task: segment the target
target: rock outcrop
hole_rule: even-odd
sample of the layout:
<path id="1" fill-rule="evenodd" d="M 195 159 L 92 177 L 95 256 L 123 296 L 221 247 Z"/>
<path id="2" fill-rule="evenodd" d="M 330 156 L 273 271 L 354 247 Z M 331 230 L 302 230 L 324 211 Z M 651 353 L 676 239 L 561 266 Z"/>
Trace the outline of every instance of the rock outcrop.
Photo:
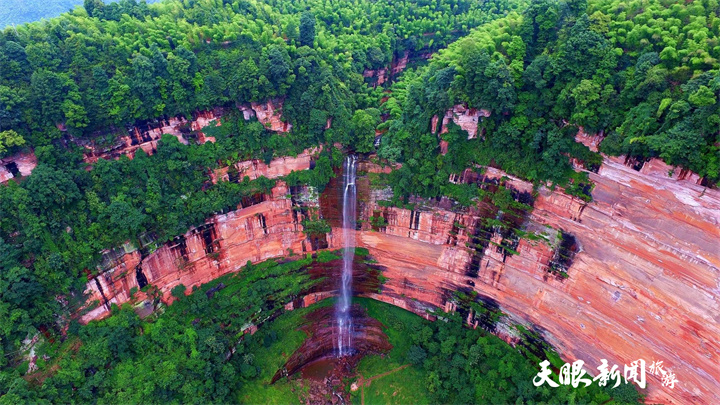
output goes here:
<path id="1" fill-rule="evenodd" d="M 136 151 L 141 149 L 150 155 L 154 154 L 157 148 L 157 144 L 163 134 L 175 135 L 181 143 L 188 144 L 189 139 L 193 139 L 199 143 L 204 143 L 208 141 L 214 142 L 213 137 L 205 137 L 201 130 L 212 122 L 216 125 L 220 125 L 221 109 L 197 112 L 190 122 L 181 116 L 147 122 L 142 125 L 130 127 L 127 135 L 118 138 L 109 146 L 100 145 L 94 141 L 75 140 L 77 143 L 86 148 L 84 159 L 86 163 L 95 163 L 99 159 L 117 159 L 123 155 L 133 158 Z"/>
<path id="2" fill-rule="evenodd" d="M 302 230 L 303 213 L 295 208 L 317 206 L 317 202 L 303 195 L 304 189 L 290 189 L 280 180 L 270 194 L 244 198 L 237 210 L 209 218 L 206 223 L 169 242 L 163 244 L 152 253 L 145 255 L 142 250 L 129 245 L 104 252 L 103 260 L 98 272 L 89 272 L 87 290 L 90 295 L 91 310 L 80 319 L 84 322 L 108 316 L 110 304 L 121 304 L 131 300 L 131 289 L 139 290 L 146 285 L 151 284 L 158 288 L 165 302 L 171 301 L 170 290 L 180 284 L 190 287 L 208 282 L 228 272 L 236 271 L 250 261 L 254 263 L 287 255 L 290 249 L 295 252 L 315 250 Z M 306 170 L 310 168 L 312 151 L 307 151 L 295 158 L 281 158 L 273 160 L 269 165 L 252 161 L 238 163 L 247 169 L 244 174 L 254 179 L 260 176 L 275 178 L 289 174 L 292 170 Z M 145 298 L 144 293 L 138 293 L 137 299 Z"/>
<path id="3" fill-rule="evenodd" d="M 267 129 L 277 132 L 289 132 L 293 128 L 291 124 L 283 121 L 282 114 L 282 110 L 284 101 L 281 99 L 271 99 L 262 103 L 254 102 L 250 103 L 250 105 L 244 104 L 239 107 L 243 114 L 245 119 L 249 121 L 252 117 L 256 117 Z"/>
<path id="4" fill-rule="evenodd" d="M 269 164 L 257 159 L 253 160 L 239 162 L 229 167 L 225 167 L 217 169 L 213 172 L 212 180 L 214 184 L 219 180 L 223 180 L 242 181 L 246 176 L 252 181 L 260 177 L 275 178 L 287 175 L 293 171 L 297 171 L 306 170 L 311 167 L 313 156 L 321 150 L 321 148 L 316 149 L 307 150 L 295 157 L 282 157 L 275 159 Z"/>
<path id="5" fill-rule="evenodd" d="M 100 274 L 89 277 L 87 292 L 91 295 L 90 300 L 99 304 L 82 317 L 81 321 L 86 322 L 108 316 L 110 304 L 120 304 L 130 301 L 133 288 L 138 290 L 149 284 L 157 287 L 164 303 L 173 301 L 170 293 L 175 286 L 182 284 L 189 288 L 205 283 L 227 273 L 237 271 L 249 261 L 255 263 L 289 254 L 290 250 L 297 253 L 312 250 L 301 225 L 302 217 L 293 207 L 290 190 L 280 181 L 270 195 L 262 195 L 248 201 L 239 209 L 226 214 L 216 215 L 208 219 L 206 223 L 162 245 L 151 254 L 144 256 L 141 250 L 129 247 L 124 250 L 107 252 Z"/>
<path id="6" fill-rule="evenodd" d="M 576 133 L 575 141 L 584 145 L 588 147 L 592 152 L 598 152 L 598 148 L 604 137 L 602 133 L 593 135 L 593 134 L 587 134 L 581 126 L 577 134 Z"/>
<path id="7" fill-rule="evenodd" d="M 221 118 L 225 112 L 221 107 L 210 111 L 198 111 L 193 114 L 192 121 L 181 116 L 148 121 L 140 125 L 129 127 L 127 134 L 112 140 L 109 145 L 100 143 L 96 140 L 74 139 L 74 142 L 86 149 L 84 160 L 88 163 L 93 164 L 99 159 L 116 159 L 124 155 L 132 158 L 137 150 L 141 149 L 150 155 L 154 154 L 157 148 L 157 144 L 164 133 L 176 136 L 181 143 L 188 144 L 191 140 L 198 143 L 215 142 L 215 138 L 206 136 L 201 130 L 209 125 L 221 125 Z M 238 107 L 246 121 L 256 117 L 267 129 L 277 132 L 290 132 L 292 124 L 283 121 L 282 114 L 283 100 L 267 100 L 266 102 L 245 104 Z M 0 176 L 4 175 L 0 167 Z"/>
<path id="8" fill-rule="evenodd" d="M 4 183 L 13 178 L 18 177 L 22 177 L 30 175 L 33 170 L 37 165 L 37 158 L 33 152 L 22 152 L 0 159 L 0 184 Z"/>
<path id="9" fill-rule="evenodd" d="M 442 121 L 440 127 L 440 134 L 444 134 L 448 131 L 447 126 L 450 121 L 452 121 L 468 133 L 468 139 L 473 139 L 477 137 L 478 125 L 481 119 L 484 118 L 490 117 L 491 113 L 490 111 L 483 109 L 468 108 L 464 105 L 457 105 L 448 110 L 442 118 Z M 437 133 L 438 128 L 438 124 L 440 120 L 438 116 L 433 116 L 431 122 L 431 127 L 432 133 Z"/>
<path id="10" fill-rule="evenodd" d="M 417 52 L 410 53 L 412 52 L 406 50 L 402 55 L 394 58 L 389 68 L 388 67 L 384 67 L 377 69 L 365 69 L 363 72 L 363 77 L 368 80 L 373 87 L 380 86 L 391 80 L 406 69 L 409 62 L 417 60 L 428 59 L 432 56 L 433 53 L 428 51 L 416 53 Z"/>

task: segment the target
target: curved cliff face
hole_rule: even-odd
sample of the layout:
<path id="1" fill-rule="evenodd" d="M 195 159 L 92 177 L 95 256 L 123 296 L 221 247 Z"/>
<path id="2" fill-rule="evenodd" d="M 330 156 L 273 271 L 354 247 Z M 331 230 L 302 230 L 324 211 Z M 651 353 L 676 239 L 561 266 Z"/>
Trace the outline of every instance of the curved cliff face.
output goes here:
<path id="1" fill-rule="evenodd" d="M 542 230 L 546 224 L 573 237 L 577 252 L 566 271 L 567 279 L 557 276 L 558 238 L 536 241 L 520 238 L 514 250 L 520 254 L 505 255 L 497 247 L 504 238 L 496 232 L 490 234 L 491 241 L 482 253 L 477 273 L 468 272 L 478 254 L 462 243 L 472 238 L 472 224 L 477 217 L 471 214 L 451 212 L 438 207 L 416 212 L 395 208 L 384 211 L 389 226 L 379 232 L 361 231 L 357 238 L 387 270 L 383 275 L 390 279 L 385 286 L 386 301 L 404 301 L 405 306 L 414 299 L 443 308 L 449 290 L 469 287 L 499 303 L 502 311 L 518 321 L 538 325 L 543 336 L 568 360 L 582 359 L 593 374 L 602 357 L 621 367 L 637 359 L 664 361 L 665 367 L 675 373 L 679 381 L 673 389 L 663 387 L 658 377 L 648 375 L 648 392 L 650 401 L 714 403 L 720 401 L 720 371 L 717 366 L 720 355 L 720 306 L 717 301 L 720 285 L 720 192 L 668 176 L 667 171 L 648 168 L 640 173 L 614 159 L 606 159 L 597 174 L 589 173 L 594 184 L 593 201 L 588 204 L 560 192 L 541 189 L 523 226 L 527 230 Z M 524 182 L 511 178 L 509 188 L 522 188 Z M 492 169 L 486 176 L 503 176 Z"/>
<path id="2" fill-rule="evenodd" d="M 514 221 L 525 232 L 543 237 L 523 238 L 483 225 L 483 219 L 503 215 L 485 203 L 459 212 L 448 200 L 426 202 L 414 210 L 378 206 L 377 200 L 388 197 L 384 191 L 370 191 L 359 178 L 360 217 L 364 222 L 356 237 L 359 246 L 368 248 L 387 279 L 380 292 L 366 292 L 362 294 L 422 314 L 430 307 L 454 309 L 451 292 L 470 288 L 500 304 L 500 309 L 515 321 L 531 325 L 569 361 L 582 359 L 591 373 L 603 358 L 621 367 L 641 357 L 649 363 L 659 359 L 679 380 L 674 389 L 664 388 L 658 378 L 648 374 L 648 392 L 650 401 L 681 403 L 712 403 L 720 401 L 720 371 L 717 367 L 720 350 L 720 304 L 720 191 L 698 186 L 693 176 L 668 175 L 668 168 L 657 162 L 650 162 L 637 171 L 623 164 L 621 159 L 606 159 L 597 173 L 590 173 L 594 200 L 589 204 L 560 192 L 542 188 L 529 203 L 534 208 L 520 214 Z M 335 249 L 342 247 L 342 232 L 337 228 L 323 240 L 311 242 L 302 231 L 300 205 L 318 205 L 317 199 L 306 199 L 280 182 L 270 195 L 246 199 L 238 210 L 210 218 L 206 224 L 144 256 L 139 251 L 111 254 L 103 273 L 89 280 L 87 289 L 97 301 L 122 303 L 130 300 L 130 290 L 146 282 L 157 287 L 165 303 L 171 300 L 170 290 L 181 283 L 191 287 L 239 269 L 248 261 L 256 262 L 286 255 L 291 248 L 296 254 L 326 247 Z M 532 185 L 489 167 L 481 177 L 468 170 L 452 182 L 481 182 L 489 187 L 504 186 L 520 201 L 532 192 Z M 277 175 L 311 166 L 309 156 L 273 161 L 273 174 L 260 164 L 243 164 L 248 175 Z M 316 291 L 296 301 L 305 306 L 332 295 L 334 291 Z M 108 306 L 100 305 L 82 318 L 85 322 L 109 314 Z M 372 230 L 370 216 L 382 215 L 387 225 Z M 325 213 L 333 226 L 332 212 Z"/>

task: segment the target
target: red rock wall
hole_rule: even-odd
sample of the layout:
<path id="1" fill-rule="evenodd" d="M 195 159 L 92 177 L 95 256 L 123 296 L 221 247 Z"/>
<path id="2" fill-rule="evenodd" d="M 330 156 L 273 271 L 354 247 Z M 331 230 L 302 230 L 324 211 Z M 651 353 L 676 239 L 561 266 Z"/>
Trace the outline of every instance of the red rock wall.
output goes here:
<path id="1" fill-rule="evenodd" d="M 580 127 L 578 133 L 576 134 L 575 141 L 584 145 L 588 147 L 592 152 L 598 152 L 598 147 L 601 142 L 604 138 L 602 133 L 594 135 L 586 133 L 582 127 Z"/>
<path id="2" fill-rule="evenodd" d="M 466 276 L 464 272 L 473 255 L 464 245 L 468 230 L 459 230 L 456 242 L 445 243 L 432 229 L 445 233 L 453 220 L 471 224 L 473 216 L 464 214 L 443 220 L 440 228 L 429 212 L 417 230 L 411 230 L 404 210 L 394 209 L 403 220 L 389 227 L 387 232 L 360 232 L 357 239 L 386 270 L 384 274 L 389 279 L 382 290 L 387 302 L 404 301 L 406 306 L 414 300 L 440 307 L 447 305 L 445 291 L 472 285 L 477 292 L 498 301 L 502 311 L 517 321 L 541 326 L 544 337 L 568 360 L 582 359 L 592 374 L 602 358 L 621 367 L 641 357 L 649 363 L 660 359 L 680 380 L 673 389 L 663 387 L 657 377 L 648 375 L 648 400 L 665 403 L 720 403 L 720 342 L 720 304 L 720 191 L 704 188 L 689 181 L 658 175 L 648 169 L 638 172 L 612 159 L 606 159 L 597 174 L 589 173 L 596 187 L 590 204 L 559 192 L 541 189 L 525 227 L 529 231 L 544 232 L 547 225 L 574 235 L 580 247 L 565 280 L 547 273 L 555 243 L 549 231 L 550 241 L 521 240 L 517 248 L 518 254 L 503 258 L 491 243 L 485 251 L 477 278 Z M 434 209 L 443 219 L 447 211 Z M 500 242 L 499 234 L 493 234 L 493 242 Z"/>
<path id="3" fill-rule="evenodd" d="M 535 241 L 521 239 L 515 249 L 519 255 L 504 255 L 492 242 L 483 250 L 477 276 L 468 276 L 467 269 L 476 253 L 467 244 L 483 210 L 455 212 L 439 203 L 414 211 L 395 208 L 385 209 L 389 226 L 374 232 L 366 221 L 356 239 L 385 269 L 384 276 L 388 278 L 380 294 L 372 292 L 366 295 L 422 314 L 426 308 L 453 306 L 447 301 L 448 293 L 466 286 L 498 302 L 502 311 L 517 322 L 539 326 L 542 336 L 569 361 L 582 359 L 592 374 L 602 357 L 621 367 L 641 357 L 649 363 L 660 359 L 679 379 L 674 389 L 664 388 L 658 378 L 648 375 L 649 401 L 665 403 L 720 403 L 720 372 L 718 368 L 720 327 L 720 192 L 668 175 L 654 163 L 638 173 L 615 159 L 606 159 L 597 174 L 589 173 L 596 186 L 589 204 L 560 192 L 541 188 L 522 229 L 546 237 Z M 191 287 L 238 269 L 249 260 L 255 262 L 285 255 L 288 249 L 298 252 L 311 249 L 293 212 L 287 189 L 280 183 L 268 201 L 209 219 L 215 226 L 216 253 L 206 254 L 206 240 L 195 230 L 186 233 L 187 260 L 179 260 L 179 249 L 167 244 L 141 261 L 137 251 L 124 256 L 118 265 L 97 278 L 106 297 L 102 297 L 93 278 L 87 285 L 95 299 L 121 303 L 128 300 L 129 290 L 138 283 L 133 270 L 139 264 L 148 281 L 159 288 L 165 300 L 169 300 L 172 288 L 181 283 Z M 579 248 L 565 280 L 547 272 L 557 248 L 557 229 L 575 236 Z M 532 185 L 490 168 L 484 174 L 492 178 L 507 177 L 505 185 L 519 191 L 531 191 Z M 373 193 L 360 213 L 364 221 L 381 209 L 372 198 L 382 193 Z M 306 305 L 333 294 L 322 290 L 303 298 Z M 331 249 L 342 246 L 341 233 L 334 229 L 328 240 Z M 107 309 L 102 305 L 82 319 L 86 321 L 107 315 Z M 500 244 L 503 236 L 493 231 L 491 241 Z M 262 227 L 259 214 L 265 218 L 266 228 Z"/>
<path id="4" fill-rule="evenodd" d="M 212 123 L 217 126 L 221 125 L 222 109 L 208 111 L 199 111 L 194 114 L 194 118 L 190 122 L 181 116 L 171 118 L 139 127 L 132 127 L 127 135 L 119 137 L 111 146 L 101 146 L 92 141 L 75 140 L 77 143 L 86 148 L 84 160 L 88 163 L 93 163 L 100 159 L 117 159 L 123 155 L 132 158 L 138 149 L 142 149 L 148 154 L 152 155 L 157 147 L 157 143 L 164 133 L 176 136 L 181 143 L 188 144 L 188 136 L 197 136 L 196 142 L 201 143 L 216 141 L 213 137 L 206 137 L 201 130 Z M 278 132 L 290 132 L 292 125 L 282 121 L 282 112 L 283 100 L 268 100 L 263 103 L 252 103 L 239 106 L 246 121 L 255 117 L 270 130 Z M 2 176 L 2 169 L 0 169 L 0 176 Z"/>
<path id="5" fill-rule="evenodd" d="M 254 117 L 269 129 L 276 132 L 289 132 L 293 128 L 291 124 L 283 121 L 282 116 L 282 111 L 284 100 L 280 99 L 271 99 L 262 103 L 254 102 L 240 106 L 240 109 L 243 113 L 245 119 L 249 120 Z"/>
<path id="6" fill-rule="evenodd" d="M 405 70 L 409 61 L 411 59 L 409 51 L 405 51 L 401 57 L 393 59 L 390 68 L 385 67 L 373 70 L 369 69 L 364 69 L 363 74 L 363 78 L 375 78 L 373 85 L 373 87 L 384 84 Z M 423 52 L 425 53 L 415 54 L 412 58 L 413 60 L 422 59 L 428 59 L 432 56 L 433 52 Z"/>
<path id="7" fill-rule="evenodd" d="M 313 156 L 322 148 L 307 150 L 295 157 L 279 157 L 267 164 L 260 160 L 243 161 L 234 165 L 237 170 L 240 182 L 246 175 L 250 180 L 254 180 L 260 177 L 266 177 L 272 179 L 288 175 L 293 171 L 297 171 L 306 170 L 310 168 Z M 229 177 L 228 173 L 229 167 L 215 169 L 212 180 L 215 184 L 219 180 L 223 180 L 227 181 Z"/>
<path id="8" fill-rule="evenodd" d="M 183 132 L 183 128 L 187 128 L 185 132 L 197 131 L 198 142 L 214 141 L 213 137 L 205 137 L 201 130 L 212 122 L 220 126 L 220 111 L 204 111 L 198 113 L 196 118 L 189 122 L 181 116 L 163 120 L 151 127 L 133 127 L 126 136 L 119 137 L 111 147 L 102 147 L 92 142 L 83 143 L 79 141 L 86 149 L 84 160 L 88 163 L 94 163 L 99 159 L 116 159 L 123 155 L 132 158 L 138 149 L 142 149 L 148 154 L 153 155 L 157 147 L 157 143 L 164 133 L 176 136 L 181 143 L 188 144 L 188 140 Z"/>
<path id="9" fill-rule="evenodd" d="M 172 300 L 170 292 L 177 285 L 184 284 L 190 292 L 193 287 L 210 281 L 227 273 L 237 271 L 249 261 L 255 263 L 272 258 L 286 256 L 291 248 L 296 254 L 312 250 L 301 225 L 302 215 L 295 210 L 289 195 L 291 191 L 280 181 L 264 201 L 226 214 L 216 215 L 207 220 L 205 225 L 191 230 L 180 238 L 164 244 L 146 257 L 142 258 L 140 252 L 136 250 L 121 256 L 100 274 L 89 279 L 87 290 L 91 297 L 89 302 L 97 301 L 101 304 L 81 318 L 82 323 L 109 315 L 109 304 L 121 304 L 130 301 L 130 290 L 134 287 L 139 287 L 136 274 L 138 265 L 150 285 L 159 288 L 163 301 L 168 302 Z M 333 247 L 338 245 L 331 236 L 329 241 Z M 136 297 L 143 298 L 141 293 Z M 101 305 L 107 301 L 108 305 Z"/>

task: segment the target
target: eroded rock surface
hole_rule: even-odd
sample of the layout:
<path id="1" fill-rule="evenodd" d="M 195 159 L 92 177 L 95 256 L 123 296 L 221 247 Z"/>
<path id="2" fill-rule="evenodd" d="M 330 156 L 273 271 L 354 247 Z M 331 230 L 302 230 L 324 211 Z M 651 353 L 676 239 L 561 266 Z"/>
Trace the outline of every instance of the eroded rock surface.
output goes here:
<path id="1" fill-rule="evenodd" d="M 221 118 L 225 112 L 222 108 L 208 111 L 198 111 L 194 113 L 192 119 L 188 120 L 182 116 L 160 119 L 146 122 L 140 125 L 129 127 L 126 135 L 115 138 L 108 141 L 75 139 L 75 142 L 86 149 L 84 160 L 88 163 L 94 163 L 99 159 L 117 159 L 123 155 L 133 158 L 136 151 L 141 149 L 151 156 L 157 149 L 157 144 L 163 134 L 175 135 L 181 143 L 187 144 L 191 141 L 199 143 L 214 142 L 215 138 L 206 136 L 201 130 L 209 125 L 221 126 Z M 283 99 L 273 99 L 260 103 L 255 102 L 238 106 L 245 120 L 256 118 L 270 130 L 277 132 L 290 132 L 292 124 L 283 121 L 282 114 Z M 0 181 L 4 173 L 0 167 Z"/>
<path id="2" fill-rule="evenodd" d="M 489 167 L 482 175 L 471 169 L 450 180 L 456 182 L 478 182 L 489 189 L 503 185 L 532 208 L 512 219 L 525 237 L 483 225 L 483 219 L 505 216 L 485 203 L 462 211 L 446 200 L 418 204 L 414 210 L 378 206 L 377 201 L 388 194 L 382 190 L 357 190 L 365 198 L 358 213 L 364 221 L 355 240 L 370 251 L 387 280 L 379 291 L 366 291 L 361 294 L 428 316 L 424 310 L 431 308 L 453 309 L 452 291 L 474 288 L 481 296 L 498 303 L 503 313 L 539 332 L 568 361 L 582 359 L 592 374 L 602 358 L 621 367 L 637 359 L 662 362 L 679 380 L 673 389 L 663 387 L 658 377 L 647 374 L 649 401 L 668 403 L 720 403 L 719 339 L 720 333 L 720 191 L 697 185 L 690 175 L 669 177 L 665 167 L 649 161 L 638 171 L 624 164 L 624 159 L 606 159 L 597 173 L 588 173 L 595 186 L 592 203 L 543 187 L 528 200 L 533 185 Z M 305 237 L 287 188 L 279 183 L 271 195 L 228 214 L 217 215 L 183 236 L 185 248 L 179 240 L 167 244 L 143 259 L 139 251 L 123 252 L 111 267 L 87 283 L 96 300 L 125 303 L 133 286 L 139 286 L 137 268 L 168 302 L 172 288 L 183 282 L 188 288 L 241 268 L 248 260 L 255 262 L 296 252 L 318 249 Z M 307 306 L 335 293 L 331 291 L 314 291 L 289 306 Z M 322 245 L 332 249 L 342 246 L 341 230 L 334 228 Z M 107 314 L 107 306 L 101 305 L 83 318 L 84 322 Z M 374 229 L 369 217 L 381 214 L 387 223 Z M 565 260 L 560 252 L 565 244 L 572 245 L 572 259 Z"/>
<path id="3" fill-rule="evenodd" d="M 400 56 L 394 58 L 389 68 L 385 67 L 377 69 L 365 69 L 363 72 L 363 77 L 370 80 L 373 87 L 380 86 L 391 80 L 406 69 L 409 62 L 416 60 L 429 59 L 433 53 L 429 51 L 423 52 L 414 52 L 406 51 Z"/>
<path id="4" fill-rule="evenodd" d="M 275 159 L 268 164 L 260 160 L 252 160 L 239 162 L 229 167 L 218 168 L 214 171 L 212 180 L 215 184 L 218 180 L 225 180 L 242 181 L 246 176 L 252 181 L 260 177 L 275 178 L 287 175 L 293 171 L 297 171 L 306 170 L 310 168 L 313 157 L 320 149 L 313 149 L 307 150 L 295 157 L 280 157 Z"/>
<path id="5" fill-rule="evenodd" d="M 30 175 L 31 173 L 37 165 L 37 158 L 33 152 L 22 152 L 0 159 L 0 184 L 4 183 L 13 178 L 20 176 L 24 177 Z"/>
<path id="6" fill-rule="evenodd" d="M 240 106 L 240 109 L 243 113 L 245 119 L 249 121 L 252 117 L 256 117 L 266 128 L 276 132 L 289 132 L 293 128 L 291 124 L 283 121 L 282 114 L 282 110 L 284 101 L 281 99 L 272 99 L 261 103 L 257 102 L 253 102 L 248 106 L 247 104 Z"/>
<path id="7" fill-rule="evenodd" d="M 541 188 L 524 226 L 525 230 L 546 234 L 547 240 L 520 239 L 516 247 L 517 255 L 502 255 L 497 248 L 503 238 L 495 232 L 485 250 L 476 276 L 467 274 L 475 254 L 463 244 L 471 238 L 474 215 L 435 208 L 419 214 L 396 208 L 390 209 L 387 228 L 378 232 L 362 231 L 357 238 L 387 270 L 383 295 L 394 297 L 389 302 L 418 300 L 439 307 L 447 306 L 448 291 L 469 287 L 499 303 L 502 311 L 520 322 L 539 326 L 542 336 L 568 360 L 582 359 L 593 374 L 602 357 L 622 367 L 637 359 L 664 361 L 665 367 L 675 373 L 679 381 L 673 389 L 663 387 L 658 377 L 648 375 L 648 394 L 651 401 L 670 403 L 715 403 L 720 401 L 720 369 L 716 366 L 720 355 L 720 307 L 718 300 L 720 283 L 720 191 L 702 187 L 685 180 L 636 171 L 615 159 L 606 159 L 597 174 L 590 173 L 591 180 L 597 184 L 590 204 L 561 192 Z M 549 271 L 557 251 L 558 231 L 574 236 L 578 249 L 564 279 Z"/>
<path id="8" fill-rule="evenodd" d="M 212 123 L 220 126 L 221 109 L 209 111 L 203 111 L 195 113 L 193 119 L 189 121 L 181 116 L 147 122 L 142 125 L 130 127 L 126 135 L 113 140 L 110 145 L 103 145 L 96 141 L 74 140 L 86 149 L 84 160 L 88 163 L 94 163 L 99 159 L 117 159 L 123 155 L 133 158 L 135 153 L 139 148 L 151 156 L 157 149 L 157 144 L 164 133 L 177 137 L 181 143 L 188 144 L 189 139 L 193 139 L 199 143 L 212 142 L 216 141 L 211 137 L 205 137 L 201 130 Z"/>
<path id="9" fill-rule="evenodd" d="M 468 133 L 468 139 L 473 139 L 477 137 L 478 125 L 481 119 L 490 116 L 490 111 L 483 109 L 469 108 L 464 105 L 457 105 L 448 110 L 442 118 L 441 124 L 439 116 L 433 116 L 431 120 L 431 128 L 433 133 L 437 133 L 438 127 L 438 123 L 440 123 L 440 134 L 445 134 L 448 130 L 447 126 L 450 121 L 452 121 Z M 444 146 L 446 151 L 447 145 Z"/>

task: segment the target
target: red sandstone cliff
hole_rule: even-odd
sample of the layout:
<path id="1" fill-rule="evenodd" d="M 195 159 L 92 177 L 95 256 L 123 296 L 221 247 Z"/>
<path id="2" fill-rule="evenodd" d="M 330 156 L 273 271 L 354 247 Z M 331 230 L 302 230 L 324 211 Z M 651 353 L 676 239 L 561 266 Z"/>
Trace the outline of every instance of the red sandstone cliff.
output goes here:
<path id="1" fill-rule="evenodd" d="M 621 366 L 639 358 L 647 361 L 662 360 L 680 382 L 672 389 L 662 387 L 658 377 L 648 376 L 648 400 L 668 403 L 715 403 L 720 401 L 720 370 L 717 366 L 720 355 L 720 310 L 717 299 L 720 285 L 720 192 L 670 177 L 636 171 L 614 160 L 606 159 L 597 174 L 590 173 L 591 180 L 596 184 L 593 203 L 588 204 L 557 191 L 541 188 L 524 229 L 542 231 L 545 225 L 573 234 L 580 248 L 567 272 L 569 279 L 550 276 L 547 270 L 555 248 L 551 242 L 520 240 L 516 249 L 520 254 L 503 257 L 492 243 L 485 249 L 477 277 L 468 276 L 465 271 L 471 263 L 473 252 L 463 245 L 473 221 L 472 215 L 450 212 L 435 207 L 424 213 L 394 208 L 388 210 L 388 226 L 384 232 L 361 232 L 358 239 L 387 270 L 383 275 L 390 278 L 383 293 L 398 301 L 415 299 L 442 307 L 446 304 L 444 290 L 473 284 L 476 291 L 497 301 L 503 311 L 518 321 L 541 326 L 544 337 L 568 360 L 583 359 L 592 373 L 602 357 Z M 454 222 L 467 226 L 463 229 L 448 232 Z M 502 239 L 495 233 L 492 240 L 498 244 Z M 420 220 L 411 221 L 412 215 L 420 215 Z M 452 235 L 445 243 L 443 236 Z"/>
<path id="2" fill-rule="evenodd" d="M 361 207 L 360 217 L 365 220 L 379 212 L 386 218 L 387 225 L 374 232 L 367 222 L 356 238 L 385 269 L 384 276 L 388 278 L 380 293 L 365 294 L 419 313 L 430 307 L 453 308 L 447 293 L 461 287 L 469 287 L 499 303 L 501 310 L 517 322 L 539 326 L 542 336 L 556 348 L 566 360 L 582 359 L 592 374 L 602 357 L 621 367 L 640 357 L 648 362 L 660 359 L 680 380 L 673 389 L 663 388 L 658 378 L 648 375 L 648 400 L 667 403 L 720 403 L 720 371 L 716 365 L 720 352 L 720 310 L 717 300 L 720 288 L 720 191 L 697 186 L 691 175 L 669 177 L 667 167 L 648 161 L 639 172 L 623 164 L 621 159 L 606 159 L 597 173 L 589 173 L 596 186 L 589 204 L 560 192 L 541 188 L 520 226 L 524 231 L 544 236 L 538 240 L 518 239 L 510 256 L 497 247 L 503 242 L 503 235 L 495 230 L 488 230 L 491 243 L 476 249 L 473 243 L 481 218 L 497 214 L 483 205 L 460 212 L 442 201 L 412 210 L 379 207 L 375 201 L 383 192 L 366 192 L 368 199 Z M 184 234 L 184 249 L 178 240 L 165 245 L 141 261 L 139 252 L 126 253 L 117 264 L 87 284 L 97 301 L 127 302 L 130 289 L 138 284 L 137 267 L 168 301 L 170 290 L 179 283 L 194 286 L 241 267 L 249 260 L 254 262 L 285 255 L 289 248 L 296 252 L 312 250 L 293 211 L 287 189 L 280 183 L 266 200 L 208 220 L 207 225 Z M 558 250 L 559 231 L 575 236 L 577 251 L 564 279 L 548 272 Z M 483 174 L 486 184 L 500 184 L 519 193 L 529 193 L 533 185 L 490 168 Z M 330 248 L 342 247 L 341 232 L 335 228 L 327 241 Z M 306 305 L 333 294 L 322 290 L 303 298 Z M 83 318 L 84 322 L 105 315 L 108 309 L 103 304 Z M 467 171 L 451 181 L 461 182 L 478 181 L 473 171 Z M 298 161 L 287 161 L 294 168 Z"/>
<path id="3" fill-rule="evenodd" d="M 405 51 L 401 57 L 394 58 L 389 68 L 385 67 L 377 69 L 365 69 L 363 72 L 363 77 L 370 80 L 373 87 L 380 86 L 392 79 L 405 70 L 410 60 L 429 59 L 433 53 L 429 52 L 415 53 L 411 56 L 410 51 Z"/>
<path id="4" fill-rule="evenodd" d="M 304 195 L 305 189 L 295 190 L 296 195 L 282 182 L 278 182 L 269 195 L 259 195 L 244 199 L 236 211 L 211 217 L 204 224 L 165 244 L 144 258 L 141 252 L 133 247 L 114 249 L 105 253 L 99 274 L 90 276 L 86 289 L 90 296 L 89 303 L 100 303 L 80 319 L 84 322 L 108 316 L 110 304 L 120 304 L 130 301 L 130 291 L 144 281 L 160 289 L 164 301 L 171 301 L 170 290 L 181 283 L 188 287 L 206 283 L 226 273 L 238 270 L 249 261 L 256 263 L 272 258 L 288 255 L 290 249 L 297 253 L 313 250 L 310 242 L 302 231 L 302 214 L 295 209 L 298 205 L 317 206 L 317 201 Z M 289 174 L 292 170 L 308 170 L 311 164 L 311 152 L 307 151 L 296 158 L 281 158 L 273 160 L 269 165 L 252 161 L 237 164 L 247 169 L 244 174 L 254 179 L 261 176 L 276 178 Z M 146 298 L 141 292 L 137 298 Z"/>
<path id="5" fill-rule="evenodd" d="M 205 225 L 193 229 L 170 242 L 164 244 L 154 252 L 143 258 L 139 250 L 132 250 L 128 253 L 119 255 L 98 275 L 91 278 L 87 285 L 87 291 L 91 296 L 90 301 L 100 303 L 80 319 L 84 322 L 108 316 L 110 303 L 121 304 L 129 301 L 132 287 L 140 288 L 144 280 L 158 288 L 165 303 L 172 300 L 170 293 L 175 286 L 182 284 L 190 288 L 205 283 L 227 273 L 237 271 L 249 261 L 255 263 L 272 258 L 286 256 L 292 250 L 295 254 L 313 250 L 302 229 L 302 216 L 293 209 L 293 202 L 287 196 L 290 192 L 284 184 L 279 183 L 265 201 L 249 201 L 247 206 L 226 214 L 216 215 L 207 220 Z"/>
<path id="6" fill-rule="evenodd" d="M 240 106 L 240 109 L 243 113 L 246 120 L 256 117 L 259 121 L 269 129 L 276 132 L 289 132 L 293 128 L 291 124 L 283 121 L 282 116 L 282 110 L 284 101 L 281 99 L 275 99 L 271 100 L 268 100 L 262 103 L 254 102 Z"/>
<path id="7" fill-rule="evenodd" d="M 448 110 L 442 118 L 440 134 L 444 134 L 448 131 L 447 126 L 451 120 L 463 129 L 468 132 L 468 139 L 473 139 L 477 137 L 478 124 L 483 117 L 489 117 L 491 113 L 487 110 L 482 109 L 468 108 L 463 105 L 457 105 Z M 433 116 L 431 122 L 431 129 L 433 133 L 437 133 L 437 127 L 440 120 L 438 116 Z M 447 147 L 445 146 L 445 152 Z"/>

